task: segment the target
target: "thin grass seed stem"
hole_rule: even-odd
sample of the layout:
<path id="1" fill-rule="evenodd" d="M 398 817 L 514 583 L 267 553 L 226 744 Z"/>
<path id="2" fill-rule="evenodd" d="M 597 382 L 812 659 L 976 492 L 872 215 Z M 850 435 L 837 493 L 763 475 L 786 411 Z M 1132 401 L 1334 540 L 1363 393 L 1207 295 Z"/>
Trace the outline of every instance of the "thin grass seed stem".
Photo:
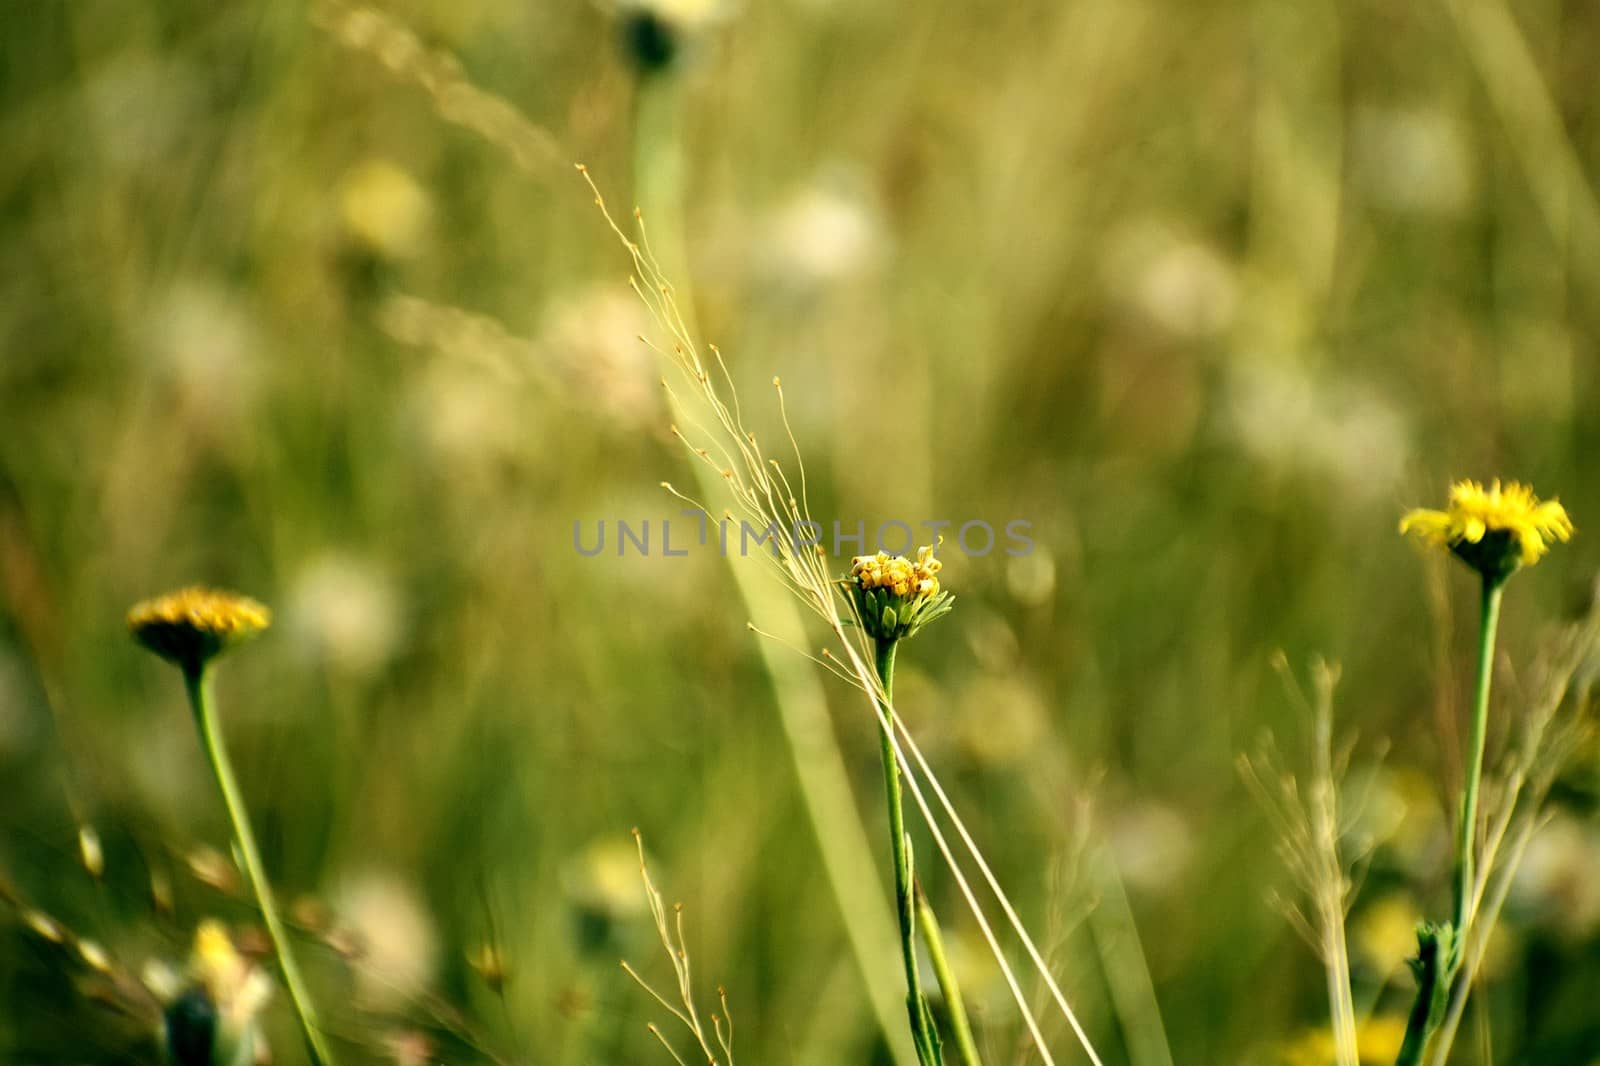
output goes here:
<path id="1" fill-rule="evenodd" d="M 1317 783 L 1314 795 L 1314 821 L 1319 856 L 1327 867 L 1326 876 L 1318 880 L 1321 890 L 1323 952 L 1337 1056 L 1339 1066 L 1358 1066 L 1359 1055 L 1345 931 L 1346 884 L 1343 864 L 1339 855 L 1339 824 L 1338 795 L 1333 755 L 1332 716 L 1333 674 L 1322 672 L 1318 676 L 1326 681 L 1319 685 L 1319 697 L 1315 714 Z"/>
<path id="2" fill-rule="evenodd" d="M 248 818 L 248 813 L 229 758 L 215 713 L 209 668 L 202 667 L 197 670 L 184 669 L 186 690 L 207 758 L 219 786 L 248 879 L 259 906 L 282 971 L 289 996 L 305 1036 L 314 1066 L 334 1066 L 335 1060 L 329 1051 L 291 947 L 286 929 L 280 917 Z"/>
<path id="3" fill-rule="evenodd" d="M 904 780 L 943 859 L 987 944 L 1044 1066 L 1054 1066 L 1054 1058 L 990 924 L 938 824 L 935 813 L 917 783 L 916 775 L 908 772 Z M 863 690 L 873 695 L 872 706 L 880 728 L 891 735 L 891 742 L 902 765 L 910 767 L 905 752 L 893 737 L 900 722 L 885 712 L 886 703 L 880 696 L 881 683 L 873 669 L 865 663 L 840 626 L 836 624 L 833 633 L 841 642 Z M 910 750 L 935 788 L 937 783 L 908 733 L 900 727 Z M 1101 1059 L 1076 1026 L 1085 1052 L 1095 1066 L 1101 1066 Z M 1013 929 L 1026 942 L 1026 931 L 1018 926 L 1012 915 Z M 1048 982 L 1050 978 L 1046 971 L 1040 975 Z M 1068 1021 L 1076 1021 L 1069 1012 Z"/>
<path id="4" fill-rule="evenodd" d="M 929 1024 L 915 951 L 915 918 L 912 857 L 906 833 L 900 771 L 890 733 L 882 730 L 880 737 L 891 841 L 896 907 L 907 988 L 907 1011 L 919 1061 L 925 1065 L 939 1062 L 937 1039 Z M 876 669 L 885 694 L 891 702 L 885 712 L 893 716 L 892 703 L 893 676 L 897 641 L 876 642 Z"/>
<path id="5" fill-rule="evenodd" d="M 1438 1028 L 1432 1054 L 1429 1060 L 1430 1066 L 1446 1066 L 1464 1011 L 1471 985 L 1475 980 L 1485 952 L 1488 936 L 1484 934 L 1476 937 L 1473 943 L 1463 948 L 1464 956 L 1463 972 L 1453 990 L 1444 1020 Z M 1507 874 L 1499 878 L 1485 900 L 1486 930 L 1492 930 L 1509 894 L 1513 877 L 1509 875 L 1516 870 L 1538 825 L 1537 819 L 1530 817 L 1523 824 L 1506 865 Z"/>
<path id="6" fill-rule="evenodd" d="M 1495 643 L 1504 580 L 1485 577 L 1483 585 L 1478 655 L 1471 743 L 1458 829 L 1455 899 L 1455 926 L 1458 945 L 1463 943 L 1468 923 L 1472 916 L 1474 889 L 1474 847 L 1476 840 L 1477 807 L 1486 745 L 1486 736 Z M 1459 954 L 1450 963 L 1448 976 L 1452 978 L 1459 966 Z"/>
<path id="7" fill-rule="evenodd" d="M 784 736 L 828 880 L 876 1020 L 897 1062 L 906 1060 L 911 1049 L 896 1021 L 891 969 L 879 961 L 894 935 L 880 903 L 863 887 L 870 883 L 871 849 L 855 813 L 842 758 L 828 726 L 825 697 L 813 671 L 793 664 L 764 641 L 759 652 L 771 683 Z M 634 159 L 636 202 L 649 214 L 670 269 L 680 280 L 689 278 L 682 214 L 686 195 L 686 167 L 680 127 L 681 85 L 670 73 L 641 80 L 635 116 Z M 699 380 L 700 364 L 681 307 L 692 307 L 692 300 L 667 299 L 665 310 L 658 294 L 663 272 L 648 241 L 643 252 L 618 226 L 586 170 L 579 167 L 609 225 L 628 248 L 636 268 L 657 290 L 646 300 L 658 322 L 682 347 L 661 353 L 692 378 Z M 804 624 L 787 597 L 775 595 L 743 566 L 728 567 L 751 618 L 764 618 L 773 632 L 792 643 L 803 639 Z M 690 464 L 701 495 L 709 500 L 722 480 L 701 464 Z M 673 399 L 676 414 L 692 415 L 688 406 Z M 706 386 L 713 409 L 726 410 Z"/>
<path id="8" fill-rule="evenodd" d="M 1025 950 L 1086 1055 L 1094 1066 L 1102 1066 L 1102 1062 L 1077 1015 L 1071 1008 L 1049 968 L 982 853 L 911 734 L 896 716 L 891 723 L 904 741 L 905 748 L 938 800 L 940 805 L 1003 911 Z M 932 810 L 926 806 L 917 790 L 913 787 L 913 795 L 917 798 L 932 829 L 934 817 Z M 955 858 L 946 849 L 946 858 L 962 884 Z M 935 840 L 944 848 L 943 837 L 935 832 Z M 976 900 L 968 897 L 977 915 Z M 991 940 L 991 946 L 998 953 L 999 947 Z M 1037 1038 L 1043 1055 L 1042 1038 Z M 908 781 L 913 779 L 908 771 Z"/>
<path id="9" fill-rule="evenodd" d="M 943 995 L 949 1016 L 953 1040 L 962 1066 L 981 1066 L 981 1061 L 973 1035 L 960 987 L 948 962 L 937 917 L 919 882 L 913 881 L 918 925 L 927 948 L 936 979 Z"/>

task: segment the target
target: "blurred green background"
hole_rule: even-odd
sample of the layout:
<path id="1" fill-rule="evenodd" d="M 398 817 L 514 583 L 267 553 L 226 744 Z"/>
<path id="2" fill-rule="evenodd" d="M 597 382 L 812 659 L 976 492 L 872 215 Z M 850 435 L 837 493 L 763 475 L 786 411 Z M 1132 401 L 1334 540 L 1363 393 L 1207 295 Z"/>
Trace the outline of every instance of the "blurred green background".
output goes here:
<path id="1" fill-rule="evenodd" d="M 800 797 L 768 681 L 724 560 L 577 554 L 572 525 L 676 517 L 660 480 L 688 485 L 620 249 L 571 164 L 582 159 L 614 206 L 632 206 L 636 75 L 621 42 L 639 11 L 507 0 L 341 5 L 45 1 L 10 5 L 0 21 L 0 868 L 15 893 L 139 972 L 152 957 L 181 965 L 201 917 L 251 924 L 245 906 L 192 875 L 192 851 L 228 835 L 173 673 L 127 639 L 121 616 L 135 600 L 195 580 L 236 588 L 273 606 L 275 627 L 223 665 L 218 694 L 270 869 L 357 957 L 306 948 L 324 1009 L 353 1061 L 407 1061 L 421 1033 L 443 1062 L 478 1059 L 439 1024 L 453 1010 L 503 1059 L 541 1063 L 668 1062 L 644 1024 L 671 1021 L 618 970 L 619 956 L 662 976 L 627 832 L 639 825 L 667 898 L 682 900 L 703 1009 L 727 986 L 741 1062 L 885 1062 Z M 1472 582 L 1395 535 L 1404 508 L 1441 502 L 1451 477 L 1519 477 L 1567 503 L 1580 537 L 1511 587 L 1502 634 L 1510 663 L 1528 663 L 1543 628 L 1583 603 L 1597 564 L 1600 292 L 1599 6 L 1574 2 L 1034 0 L 1000 6 L 783 0 L 710 12 L 666 4 L 686 122 L 687 245 L 699 325 L 727 356 L 751 426 L 780 432 L 768 379 L 780 374 L 820 516 L 1032 522 L 1033 555 L 946 556 L 957 612 L 901 651 L 898 701 L 1111 1062 L 1152 1062 L 1120 1018 L 1108 975 L 1139 957 L 1084 856 L 1119 872 L 1176 1063 L 1299 1062 L 1327 1013 L 1319 963 L 1266 898 L 1291 889 L 1233 759 L 1271 728 L 1298 761 L 1308 725 L 1269 667 L 1273 650 L 1342 662 L 1338 726 L 1357 740 L 1360 842 L 1374 847 L 1351 920 L 1358 1003 L 1389 1019 L 1409 1007 L 1411 923 L 1448 904 L 1448 806 L 1474 613 Z M 1557 814 L 1529 855 L 1457 1063 L 1600 1062 L 1600 846 L 1593 753 L 1558 789 Z M 146 1020 L 8 910 L 0 912 L 0 1060 L 21 1063 L 156 1061 Z M 1017 1062 L 1017 1017 L 929 844 L 920 867 L 946 919 L 992 1061 Z M 889 900 L 873 720 L 858 693 L 830 682 L 833 722 Z M 267 1018 L 277 1063 L 301 1061 L 282 996 Z M 105 878 L 90 878 L 76 856 L 80 825 L 104 839 Z M 1502 745 L 1523 691 L 1511 670 L 1491 743 Z M 510 967 L 501 995 L 473 967 L 488 946 Z"/>

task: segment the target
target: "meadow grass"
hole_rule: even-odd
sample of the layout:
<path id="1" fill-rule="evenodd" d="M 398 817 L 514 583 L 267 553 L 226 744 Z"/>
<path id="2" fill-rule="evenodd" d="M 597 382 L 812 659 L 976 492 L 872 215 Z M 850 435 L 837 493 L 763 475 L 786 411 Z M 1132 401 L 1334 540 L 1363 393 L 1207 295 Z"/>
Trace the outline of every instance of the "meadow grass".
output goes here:
<path id="1" fill-rule="evenodd" d="M 718 1022 L 736 1007 L 741 1062 L 914 1063 L 930 1018 L 945 1062 L 1586 1064 L 1600 1040 L 1585 992 L 1600 971 L 1588 529 L 1491 601 L 1443 555 L 1422 564 L 1391 533 L 1405 507 L 1460 474 L 1520 473 L 1593 521 L 1597 157 L 1584 58 L 1600 45 L 1600 16 L 1578 5 L 1447 2 L 1402 13 L 1359 4 L 1024 3 L 1001 12 L 956 7 L 316 4 L 250 9 L 181 2 L 152 8 L 19 8 L 0 40 L 0 623 L 0 1060 L 160 1061 L 174 1016 L 188 1026 L 224 1000 L 282 1063 L 321 1032 L 340 1062 L 635 1062 L 733 1058 Z M 898 651 L 891 693 L 849 584 L 852 551 L 834 558 L 579 556 L 573 522 L 665 519 L 684 507 L 748 517 L 1029 519 L 1031 555 L 940 550 L 957 609 Z M 216 677 L 234 795 L 221 803 L 203 737 L 118 625 L 128 602 L 195 579 L 258 590 L 278 609 L 274 628 Z M 569 168 L 579 158 L 616 202 L 637 293 Z M 669 74 L 642 77 L 636 48 L 693 15 Z M 626 833 L 637 823 L 691 920 L 677 925 Z M 656 956 L 669 955 L 674 991 L 653 999 L 616 962 Z M 728 988 L 706 1015 L 693 1005 L 688 958 Z M 1284 662 L 1313 662 L 1306 693 L 1273 680 Z M 890 831 L 892 782 L 902 781 L 905 832 Z"/>

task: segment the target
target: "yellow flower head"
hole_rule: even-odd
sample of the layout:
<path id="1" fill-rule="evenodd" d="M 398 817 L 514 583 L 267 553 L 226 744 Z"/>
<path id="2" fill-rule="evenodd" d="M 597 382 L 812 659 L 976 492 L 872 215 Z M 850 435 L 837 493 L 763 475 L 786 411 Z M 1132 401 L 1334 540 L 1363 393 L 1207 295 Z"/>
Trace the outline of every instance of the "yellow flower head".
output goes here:
<path id="1" fill-rule="evenodd" d="M 1486 489 L 1479 481 L 1463 480 L 1452 485 L 1447 510 L 1413 509 L 1400 522 L 1400 533 L 1413 535 L 1426 544 L 1450 550 L 1490 580 L 1502 580 L 1521 566 L 1534 564 L 1547 552 L 1552 542 L 1569 540 L 1575 530 L 1570 518 L 1558 500 L 1540 501 L 1529 486 L 1516 482 L 1502 483 L 1497 479 Z"/>
<path id="2" fill-rule="evenodd" d="M 191 972 L 216 1010 L 225 1032 L 234 1037 L 242 1036 L 255 1020 L 271 996 L 272 984 L 266 974 L 238 951 L 226 927 L 219 921 L 207 918 L 197 928 L 191 965 Z"/>
<path id="3" fill-rule="evenodd" d="M 135 639 L 152 651 L 190 672 L 197 672 L 212 658 L 234 645 L 250 639 L 270 624 L 271 616 L 266 607 L 246 597 L 201 587 L 191 587 L 137 604 L 127 614 L 127 624 Z"/>
<path id="4" fill-rule="evenodd" d="M 1364 1066 L 1388 1066 L 1398 1055 L 1404 1040 L 1407 1019 L 1398 1015 L 1375 1016 L 1357 1026 L 1356 1037 L 1358 1061 Z M 1297 1038 L 1279 1046 L 1277 1060 L 1283 1066 L 1331 1066 L 1338 1057 L 1338 1046 L 1332 1031 L 1326 1028 L 1308 1030 Z"/>
<path id="5" fill-rule="evenodd" d="M 919 548 L 916 561 L 879 551 L 876 555 L 854 557 L 850 576 L 845 582 L 869 635 L 881 640 L 897 640 L 911 635 L 917 628 L 948 611 L 953 597 L 941 590 L 937 575 L 943 563 L 935 557 L 933 545 Z"/>
<path id="6" fill-rule="evenodd" d="M 920 548 L 915 563 L 903 556 L 891 556 L 881 551 L 874 556 L 857 556 L 852 561 L 852 577 L 864 590 L 885 589 L 900 597 L 931 597 L 939 592 L 938 574 L 943 564 L 933 556 L 934 548 L 930 546 Z"/>

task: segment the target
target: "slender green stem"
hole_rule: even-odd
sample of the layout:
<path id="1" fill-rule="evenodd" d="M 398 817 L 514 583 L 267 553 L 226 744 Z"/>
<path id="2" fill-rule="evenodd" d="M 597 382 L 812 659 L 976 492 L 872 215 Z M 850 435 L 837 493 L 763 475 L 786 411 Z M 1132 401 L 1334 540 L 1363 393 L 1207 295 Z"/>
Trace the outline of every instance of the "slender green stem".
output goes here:
<path id="1" fill-rule="evenodd" d="M 937 1037 L 922 989 L 915 948 L 915 912 L 913 892 L 914 873 L 911 846 L 906 833 L 900 773 L 892 739 L 893 721 L 892 694 L 896 641 L 886 640 L 876 642 L 876 669 L 888 700 L 883 709 L 887 720 L 879 731 L 890 827 L 896 906 L 907 987 L 907 1009 L 919 1060 L 924 1066 L 940 1062 Z"/>
<path id="2" fill-rule="evenodd" d="M 1496 634 L 1504 579 L 1485 577 L 1483 581 L 1478 656 L 1471 743 L 1461 806 L 1456 857 L 1455 912 L 1456 951 L 1449 963 L 1448 976 L 1453 978 L 1460 959 L 1459 945 L 1464 944 L 1467 927 L 1473 916 L 1473 906 L 1478 795 L 1484 759 Z"/>
<path id="3" fill-rule="evenodd" d="M 914 880 L 914 889 L 918 924 L 949 1014 L 952 1035 L 962 1066 L 981 1066 L 981 1061 L 971 1029 L 962 993 L 948 962 L 937 918 L 919 882 Z"/>
<path id="4" fill-rule="evenodd" d="M 691 276 L 688 264 L 688 246 L 684 231 L 688 170 L 682 131 L 682 84 L 671 70 L 644 76 L 639 80 L 635 102 L 634 157 L 635 202 L 645 213 L 651 251 L 658 258 L 663 272 L 683 295 L 679 298 L 680 310 L 692 319 L 694 307 L 687 295 Z"/>
<path id="5" fill-rule="evenodd" d="M 1461 971 L 1468 930 L 1475 919 L 1476 845 L 1479 795 L 1485 754 L 1494 654 L 1504 576 L 1483 576 L 1478 653 L 1471 738 L 1459 816 L 1455 869 L 1453 922 L 1445 928 L 1425 927 L 1419 934 L 1419 954 L 1413 966 L 1417 976 L 1418 990 L 1396 1066 L 1416 1066 L 1447 1011 L 1453 984 Z"/>
<path id="6" fill-rule="evenodd" d="M 256 898 L 280 963 L 291 1001 L 303 1029 L 314 1064 L 332 1066 L 335 1060 L 329 1052 L 282 923 L 248 818 L 247 811 L 216 719 L 209 668 L 184 669 L 187 693 L 204 748 L 224 801 L 251 888 Z"/>

